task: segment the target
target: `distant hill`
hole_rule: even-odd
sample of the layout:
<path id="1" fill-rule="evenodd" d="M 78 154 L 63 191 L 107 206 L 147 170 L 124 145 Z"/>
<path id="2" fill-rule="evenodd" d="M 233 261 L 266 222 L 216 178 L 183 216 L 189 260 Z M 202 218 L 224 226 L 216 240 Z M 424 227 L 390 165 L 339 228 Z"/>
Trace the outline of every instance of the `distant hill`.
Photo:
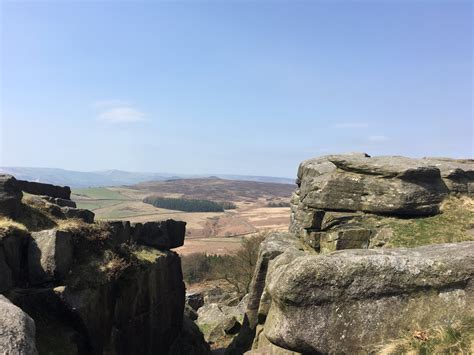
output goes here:
<path id="1" fill-rule="evenodd" d="M 19 179 L 48 183 L 59 185 L 65 185 L 77 188 L 132 185 L 148 181 L 159 181 L 188 178 L 205 178 L 208 176 L 202 175 L 160 173 L 132 172 L 117 170 L 113 170 L 86 172 L 74 171 L 61 169 L 51 168 L 13 167 L 0 167 L 0 172 L 13 175 Z M 212 174 L 213 177 L 222 179 L 267 182 L 285 184 L 294 184 L 294 179 L 275 177 L 256 176 Z"/>
<path id="2" fill-rule="evenodd" d="M 128 187 L 128 189 L 140 190 L 145 192 L 164 197 L 177 194 L 184 198 L 199 199 L 209 199 L 215 201 L 230 201 L 234 202 L 241 201 L 245 201 L 254 202 L 259 199 L 267 199 L 269 200 L 280 199 L 288 201 L 295 188 L 295 184 L 284 184 L 271 182 L 232 180 L 222 179 L 214 177 L 212 178 L 198 178 L 160 181 L 146 182 Z"/>

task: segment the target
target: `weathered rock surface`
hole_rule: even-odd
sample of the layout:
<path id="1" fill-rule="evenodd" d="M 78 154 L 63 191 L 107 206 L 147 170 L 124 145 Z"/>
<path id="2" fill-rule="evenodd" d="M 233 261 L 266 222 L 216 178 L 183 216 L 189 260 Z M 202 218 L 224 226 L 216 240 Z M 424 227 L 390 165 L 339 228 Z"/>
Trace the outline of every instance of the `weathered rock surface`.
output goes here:
<path id="1" fill-rule="evenodd" d="M 29 181 L 21 180 L 17 180 L 17 185 L 19 189 L 25 192 L 36 195 L 41 195 L 68 200 L 70 200 L 71 189 L 67 186 L 60 186 L 49 184 Z"/>
<path id="2" fill-rule="evenodd" d="M 211 303 L 200 307 L 197 312 L 198 313 L 197 324 L 203 331 L 206 342 L 215 343 L 227 335 L 232 335 L 237 333 L 240 329 L 243 316 L 243 307 L 233 306 L 228 306 L 215 303 Z"/>
<path id="3" fill-rule="evenodd" d="M 185 222 L 170 220 L 155 222 L 137 223 L 133 225 L 133 239 L 136 243 L 154 247 L 158 249 L 167 249 L 176 248 L 184 244 L 185 230 L 186 223 Z"/>
<path id="4" fill-rule="evenodd" d="M 68 218 L 74 218 L 79 219 L 87 223 L 93 223 L 94 221 L 95 214 L 91 211 L 86 209 L 81 209 L 69 207 L 62 207 L 61 210 L 64 215 Z"/>
<path id="5" fill-rule="evenodd" d="M 32 318 L 25 313 L 18 307 L 12 304 L 8 299 L 1 295 L 0 296 L 0 354 L 17 355 L 31 355 L 38 354 L 35 345 L 35 324 Z"/>
<path id="6" fill-rule="evenodd" d="M 474 195 L 474 160 L 470 159 L 461 159 L 441 158 L 424 158 L 423 160 L 425 164 L 437 167 L 441 171 L 441 176 L 446 185 L 451 192 L 469 195 Z"/>
<path id="7" fill-rule="evenodd" d="M 31 233 L 32 239 L 28 247 L 28 263 L 29 279 L 32 284 L 39 284 L 54 280 L 60 280 L 67 276 L 72 267 L 73 259 L 73 246 L 71 233 L 53 229 L 44 231 Z"/>
<path id="8" fill-rule="evenodd" d="M 246 351 L 251 349 L 255 337 L 257 325 L 264 323 L 268 309 L 270 306 L 270 299 L 266 297 L 264 292 L 268 268 L 271 261 L 281 254 L 286 252 L 292 255 L 301 255 L 302 244 L 295 236 L 288 233 L 272 233 L 260 244 L 258 259 L 252 280 L 248 297 L 248 301 L 241 329 L 238 335 L 225 352 L 229 354 L 241 354 Z"/>
<path id="9" fill-rule="evenodd" d="M 88 341 L 95 353 L 134 354 L 166 353 L 181 331 L 183 318 L 185 293 L 179 256 L 173 252 L 165 251 L 152 263 L 145 268 L 131 270 L 127 278 L 125 274 L 121 282 L 104 284 L 96 288 L 76 289 L 67 287 L 59 293 L 59 297 L 76 316 L 80 318 L 85 327 Z"/>
<path id="10" fill-rule="evenodd" d="M 13 176 L 4 174 L 0 174 L 0 215 L 8 217 L 17 217 L 20 212 L 20 208 L 21 204 L 22 194 L 21 190 L 18 186 L 18 182 Z"/>
<path id="11" fill-rule="evenodd" d="M 440 244 L 408 249 L 362 250 L 345 250 L 326 255 L 309 255 L 281 261 L 285 254 L 276 259 L 269 272 L 267 289 L 271 299 L 271 307 L 265 323 L 264 335 L 274 344 L 295 351 L 306 353 L 356 353 L 368 350 L 377 343 L 398 337 L 402 331 L 421 323 L 425 327 L 434 327 L 467 314 L 474 315 L 474 288 L 472 280 L 474 273 L 474 241 L 455 244 Z"/>
<path id="12" fill-rule="evenodd" d="M 300 183 L 297 200 L 299 209 L 318 209 L 348 211 L 361 211 L 373 213 L 413 216 L 436 214 L 439 210 L 439 205 L 446 195 L 448 191 L 442 179 L 438 168 L 426 166 L 417 160 L 401 157 L 377 157 L 371 158 L 356 154 L 350 155 L 330 156 L 309 160 L 301 163 L 298 172 L 298 179 Z"/>

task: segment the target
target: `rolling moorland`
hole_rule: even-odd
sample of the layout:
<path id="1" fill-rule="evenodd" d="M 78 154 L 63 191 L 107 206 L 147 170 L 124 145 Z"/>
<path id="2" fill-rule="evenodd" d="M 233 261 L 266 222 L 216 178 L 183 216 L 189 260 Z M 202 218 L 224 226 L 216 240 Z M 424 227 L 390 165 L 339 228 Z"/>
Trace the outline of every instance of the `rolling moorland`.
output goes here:
<path id="1" fill-rule="evenodd" d="M 290 211 L 289 207 L 272 207 L 288 204 L 294 185 L 276 183 L 230 180 L 226 180 L 214 177 L 210 178 L 183 179 L 148 182 L 130 186 L 73 189 L 72 198 L 80 208 L 92 210 L 95 214 L 97 219 L 106 220 L 129 220 L 133 222 L 143 222 L 167 219 L 175 219 L 187 222 L 185 245 L 177 250 L 180 254 L 186 254 L 200 252 L 204 252 L 221 254 L 232 253 L 239 247 L 242 237 L 264 230 L 284 230 L 288 228 Z M 154 195 L 169 198 L 201 199 L 222 202 L 232 202 L 237 208 L 221 212 L 187 212 L 158 208 L 143 202 L 144 198 Z"/>
<path id="2" fill-rule="evenodd" d="M 166 173 L 160 172 L 156 173 L 148 172 L 133 172 L 114 169 L 109 170 L 91 171 L 87 172 L 52 168 L 24 167 L 0 167 L 0 173 L 10 174 L 20 179 L 38 182 L 69 186 L 73 188 L 83 188 L 108 186 L 131 185 L 147 181 L 161 181 L 175 179 L 205 178 L 210 175 Z M 221 179 L 245 181 L 270 182 L 274 183 L 293 184 L 295 179 L 281 177 L 263 176 L 233 175 L 229 174 L 211 174 Z"/>

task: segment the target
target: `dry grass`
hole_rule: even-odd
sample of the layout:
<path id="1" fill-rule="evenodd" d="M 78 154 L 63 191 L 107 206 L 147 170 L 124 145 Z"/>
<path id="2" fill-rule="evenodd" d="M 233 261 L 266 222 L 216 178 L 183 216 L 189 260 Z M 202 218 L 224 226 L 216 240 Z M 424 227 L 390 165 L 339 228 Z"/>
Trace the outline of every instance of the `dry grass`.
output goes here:
<path id="1" fill-rule="evenodd" d="M 11 219 L 4 217 L 0 217 L 0 230 L 7 231 L 11 229 L 18 229 L 22 230 L 27 231 L 27 229 L 25 225 L 21 223 L 14 221 Z"/>
<path id="2" fill-rule="evenodd" d="M 101 272 L 105 273 L 106 277 L 109 281 L 116 279 L 130 266 L 130 262 L 126 260 L 122 257 L 115 253 L 111 250 L 106 250 L 104 253 L 104 259 L 102 263 L 99 268 Z"/>
<path id="3" fill-rule="evenodd" d="M 375 353 L 382 355 L 408 354 L 412 355 L 419 354 L 423 355 L 434 354 L 470 354 L 474 353 L 474 318 L 470 317 L 445 326 L 427 330 L 420 328 L 412 330 L 404 336 L 378 348 Z"/>
<path id="4" fill-rule="evenodd" d="M 161 256 L 165 255 L 165 253 L 154 248 L 145 246 L 136 246 L 136 247 L 132 249 L 132 254 L 140 261 L 153 263 L 154 262 Z"/>

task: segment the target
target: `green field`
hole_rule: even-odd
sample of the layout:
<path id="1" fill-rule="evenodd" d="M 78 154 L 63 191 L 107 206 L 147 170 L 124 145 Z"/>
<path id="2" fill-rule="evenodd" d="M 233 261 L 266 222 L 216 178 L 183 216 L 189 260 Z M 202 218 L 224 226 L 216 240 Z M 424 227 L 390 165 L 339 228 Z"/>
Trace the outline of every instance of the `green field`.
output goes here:
<path id="1" fill-rule="evenodd" d="M 72 191 L 73 197 L 82 198 L 100 199 L 117 200 L 129 200 L 129 198 L 123 195 L 116 191 L 105 188 L 84 188 L 80 189 L 73 189 Z"/>
<path id="2" fill-rule="evenodd" d="M 132 200 L 128 197 L 123 195 L 116 191 L 111 190 L 107 188 L 83 188 L 81 189 L 73 189 L 71 198 L 76 202 L 78 208 L 82 208 L 92 210 L 92 211 L 100 208 L 107 207 L 122 203 L 123 201 L 127 201 Z"/>

